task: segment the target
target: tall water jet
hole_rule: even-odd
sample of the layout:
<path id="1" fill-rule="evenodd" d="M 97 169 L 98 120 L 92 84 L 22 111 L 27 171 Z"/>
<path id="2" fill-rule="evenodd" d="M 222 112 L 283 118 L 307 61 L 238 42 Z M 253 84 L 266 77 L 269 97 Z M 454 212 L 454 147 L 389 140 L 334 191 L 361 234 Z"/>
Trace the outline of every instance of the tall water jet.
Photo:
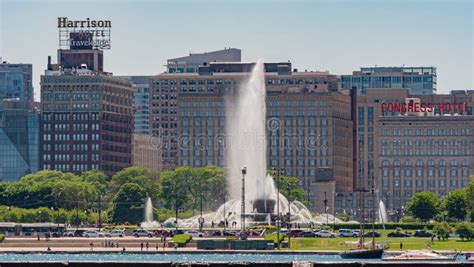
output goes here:
<path id="1" fill-rule="evenodd" d="M 227 105 L 226 133 L 227 139 L 227 155 L 228 178 L 230 195 L 232 199 L 240 199 L 241 195 L 241 168 L 247 167 L 245 192 L 246 196 L 246 210 L 251 211 L 250 200 L 261 198 L 265 199 L 269 198 L 267 186 L 266 163 L 266 133 L 265 129 L 266 121 L 266 110 L 265 99 L 266 95 L 264 73 L 264 65 L 261 59 L 255 65 L 249 79 L 240 86 L 236 95 L 236 100 L 232 99 Z"/>
<path id="2" fill-rule="evenodd" d="M 388 217 L 385 205 L 383 201 L 381 199 L 379 202 L 379 222 L 383 224 L 387 223 L 388 221 Z M 385 226 L 384 227 L 385 229 Z"/>
<path id="3" fill-rule="evenodd" d="M 153 207 L 152 202 L 150 197 L 148 197 L 145 204 L 144 219 L 145 220 L 141 223 L 141 227 L 146 228 L 151 228 L 158 227 L 159 225 L 159 223 L 153 219 Z"/>

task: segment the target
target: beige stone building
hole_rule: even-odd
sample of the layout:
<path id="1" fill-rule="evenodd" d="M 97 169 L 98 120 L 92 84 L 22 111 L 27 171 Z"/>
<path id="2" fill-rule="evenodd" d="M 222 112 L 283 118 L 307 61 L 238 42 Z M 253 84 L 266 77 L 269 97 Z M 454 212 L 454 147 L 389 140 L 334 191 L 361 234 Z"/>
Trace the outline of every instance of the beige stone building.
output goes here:
<path id="1" fill-rule="evenodd" d="M 149 170 L 159 174 L 162 170 L 162 145 L 161 138 L 155 136 L 138 134 L 134 134 L 133 136 L 132 151 L 132 165 L 146 168 Z"/>
<path id="2" fill-rule="evenodd" d="M 357 182 L 356 189 L 370 189 L 373 185 L 377 191 L 377 199 L 383 200 L 389 211 L 389 215 L 396 216 L 406 205 L 415 192 L 430 191 L 443 195 L 455 189 L 465 186 L 469 177 L 474 171 L 474 132 L 474 118 L 473 114 L 474 96 L 473 91 L 453 91 L 449 94 L 443 95 L 411 95 L 408 89 L 367 89 L 367 94 L 357 96 L 357 115 L 356 120 L 357 140 L 356 144 L 357 158 Z M 360 198 L 354 193 L 348 194 L 338 194 L 336 204 L 338 212 L 345 212 L 357 218 L 360 214 Z M 411 105 L 414 109 L 405 111 L 396 109 L 404 105 L 407 107 Z M 371 207 L 369 198 L 364 207 Z M 424 113 L 420 108 L 425 106 Z"/>

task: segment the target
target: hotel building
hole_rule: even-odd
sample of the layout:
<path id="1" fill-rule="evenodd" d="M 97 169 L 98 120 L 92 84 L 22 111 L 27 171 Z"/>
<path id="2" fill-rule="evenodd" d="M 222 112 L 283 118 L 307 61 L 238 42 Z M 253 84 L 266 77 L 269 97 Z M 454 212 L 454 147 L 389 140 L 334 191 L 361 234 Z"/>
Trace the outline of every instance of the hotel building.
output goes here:
<path id="1" fill-rule="evenodd" d="M 331 195 L 336 191 L 349 192 L 353 187 L 351 95 L 339 91 L 338 77 L 327 72 L 299 72 L 291 69 L 291 63 L 265 63 L 265 78 L 267 93 L 267 112 L 268 128 L 267 159 L 268 168 L 276 167 L 284 169 L 284 175 L 300 177 L 300 186 L 308 192 L 308 199 L 313 210 L 320 210 L 322 203 L 316 203 L 316 197 L 324 193 L 317 191 L 318 174 L 324 169 L 330 169 L 331 177 L 324 176 L 324 180 L 335 181 Z M 200 67 L 197 73 L 166 73 L 151 77 L 152 95 L 152 132 L 164 138 L 164 159 L 169 169 L 175 166 L 187 166 L 198 167 L 210 165 L 225 166 L 225 146 L 226 102 L 235 100 L 236 93 L 243 81 L 248 78 L 254 63 L 213 63 Z"/>

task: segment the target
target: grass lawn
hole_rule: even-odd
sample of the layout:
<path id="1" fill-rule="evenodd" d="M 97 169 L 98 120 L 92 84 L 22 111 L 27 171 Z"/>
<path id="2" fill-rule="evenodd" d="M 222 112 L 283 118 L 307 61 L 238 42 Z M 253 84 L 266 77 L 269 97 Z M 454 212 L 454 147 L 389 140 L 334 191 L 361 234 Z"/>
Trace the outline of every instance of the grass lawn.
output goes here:
<path id="1" fill-rule="evenodd" d="M 291 238 L 291 249 L 302 250 L 345 250 L 355 247 L 352 245 L 348 245 L 344 244 L 344 241 L 357 241 L 357 238 L 345 238 L 337 237 L 335 238 Z M 403 250 L 418 249 L 428 249 L 428 244 L 431 240 L 431 238 L 419 238 L 415 237 L 401 238 L 388 238 L 387 234 L 393 230 L 380 230 L 382 237 L 376 239 L 376 244 L 384 244 L 385 246 L 389 246 L 389 250 L 395 251 L 400 250 L 400 243 L 403 242 Z M 434 242 L 431 246 L 431 250 L 451 250 L 474 251 L 474 241 L 462 241 L 458 238 L 451 238 L 447 241 L 438 241 L 435 237 Z M 370 238 L 366 238 L 366 242 L 372 239 Z M 284 241 L 287 241 L 286 237 Z"/>

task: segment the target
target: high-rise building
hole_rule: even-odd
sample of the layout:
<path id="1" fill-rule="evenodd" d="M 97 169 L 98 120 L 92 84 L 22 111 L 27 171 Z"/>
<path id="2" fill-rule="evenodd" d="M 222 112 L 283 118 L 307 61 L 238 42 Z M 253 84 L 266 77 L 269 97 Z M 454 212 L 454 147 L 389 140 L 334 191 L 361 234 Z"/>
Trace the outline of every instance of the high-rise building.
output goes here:
<path id="1" fill-rule="evenodd" d="M 437 90 L 437 82 L 436 67 L 364 67 L 357 71 L 353 71 L 352 75 L 341 75 L 341 83 L 343 89 L 351 90 L 355 87 L 358 95 L 366 94 L 367 89 L 376 88 L 392 89 L 395 88 L 405 88 L 410 89 L 412 94 L 425 95 L 435 94 Z"/>
<path id="2" fill-rule="evenodd" d="M 199 72 L 195 73 L 164 73 L 150 78 L 151 89 L 150 120 L 151 134 L 162 137 L 163 145 L 163 169 L 171 169 L 178 166 L 177 161 L 177 140 L 178 114 L 177 97 L 182 93 L 210 93 L 237 87 L 243 76 L 247 76 L 253 65 L 249 63 L 212 63 L 208 65 L 199 67 Z M 321 77 L 310 82 L 314 84 L 304 84 L 302 79 L 296 79 L 291 76 L 291 63 L 284 63 L 278 63 L 266 64 L 267 72 L 271 72 L 280 75 L 281 79 L 276 79 L 274 84 L 267 85 L 269 92 L 271 87 L 285 86 L 289 91 L 295 88 L 304 88 L 314 90 L 314 86 L 318 86 L 322 88 L 326 87 L 331 90 L 337 90 L 338 86 L 338 80 L 337 76 L 326 73 L 306 73 L 306 75 L 311 75 Z M 304 73 L 298 73 L 294 75 L 304 76 Z"/>
<path id="3" fill-rule="evenodd" d="M 234 48 L 225 48 L 227 49 L 215 51 L 200 53 L 192 53 L 188 56 L 181 57 L 169 59 L 167 61 L 167 73 L 193 73 L 198 72 L 198 68 L 201 66 L 205 66 L 212 62 L 241 62 L 241 50 Z"/>
<path id="4" fill-rule="evenodd" d="M 133 134 L 132 153 L 132 166 L 138 166 L 143 167 L 158 174 L 162 171 L 162 160 L 161 139 L 158 137 L 149 135 Z"/>
<path id="5" fill-rule="evenodd" d="M 39 126 L 39 114 L 37 106 L 33 102 L 17 101 L 0 101 L 0 181 L 5 182 L 10 182 L 15 181 L 27 174 L 38 171 Z"/>
<path id="6" fill-rule="evenodd" d="M 269 170 L 273 167 L 283 168 L 285 175 L 300 177 L 300 184 L 308 193 L 308 199 L 313 209 L 322 203 L 316 203 L 316 189 L 312 181 L 318 179 L 318 168 L 330 168 L 333 175 L 329 178 L 335 181 L 336 190 L 351 191 L 353 187 L 351 96 L 338 91 L 338 77 L 327 72 L 292 72 L 290 62 L 282 63 L 265 63 L 265 77 L 267 93 L 267 120 L 274 126 L 269 126 L 267 156 Z M 234 100 L 240 85 L 247 79 L 254 63 L 211 63 L 207 66 L 201 66 L 197 73 L 166 73 L 151 77 L 152 91 L 152 132 L 163 137 L 163 156 L 168 168 L 179 166 L 200 167 L 210 165 L 225 166 L 225 146 L 226 102 Z"/>
<path id="7" fill-rule="evenodd" d="M 474 173 L 473 163 L 474 127 L 473 117 L 474 93 L 466 91 L 454 91 L 450 94 L 440 95 L 419 95 L 411 94 L 409 89 L 368 89 L 365 95 L 358 95 L 356 124 L 357 134 L 357 182 L 355 189 L 369 189 L 375 186 L 379 198 L 383 200 L 391 213 L 396 214 L 397 210 L 402 209 L 414 194 L 421 191 L 431 191 L 441 195 L 445 194 L 457 188 L 465 186 L 469 177 Z M 336 206 L 339 212 L 358 209 L 357 198 L 356 194 L 340 194 Z M 364 207 L 371 207 L 368 202 Z"/>
<path id="8" fill-rule="evenodd" d="M 13 64 L 5 62 L 1 62 L 0 65 L 0 100 L 7 99 L 16 99 L 22 101 L 33 101 L 34 99 L 32 80 L 32 64 Z"/>
<path id="9" fill-rule="evenodd" d="M 40 136 L 41 144 L 41 169 L 53 169 L 71 172 L 78 174 L 88 170 L 99 170 L 111 175 L 132 164 L 131 159 L 132 132 L 133 126 L 132 101 L 133 92 L 130 82 L 116 77 L 94 74 L 89 70 L 78 70 L 77 72 L 47 71 L 47 75 L 41 76 L 41 89 L 42 107 Z"/>
<path id="10" fill-rule="evenodd" d="M 134 134 L 143 135 L 150 135 L 149 120 L 149 76 L 118 76 L 125 79 L 126 79 L 132 83 L 133 93 L 134 130 Z"/>

